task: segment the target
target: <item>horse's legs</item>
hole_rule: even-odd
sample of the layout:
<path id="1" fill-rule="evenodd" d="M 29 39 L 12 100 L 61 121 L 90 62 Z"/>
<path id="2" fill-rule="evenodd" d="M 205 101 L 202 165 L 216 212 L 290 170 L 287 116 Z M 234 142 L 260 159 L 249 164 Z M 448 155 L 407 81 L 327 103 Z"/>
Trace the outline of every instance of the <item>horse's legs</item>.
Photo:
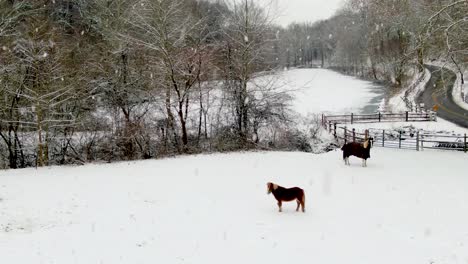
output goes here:
<path id="1" fill-rule="evenodd" d="M 281 201 L 277 201 L 279 202 L 277 203 L 279 207 L 279 212 L 282 212 L 282 202 Z"/>
<path id="2" fill-rule="evenodd" d="M 296 211 L 300 211 L 299 210 L 301 203 L 299 199 L 296 199 L 297 205 Z"/>

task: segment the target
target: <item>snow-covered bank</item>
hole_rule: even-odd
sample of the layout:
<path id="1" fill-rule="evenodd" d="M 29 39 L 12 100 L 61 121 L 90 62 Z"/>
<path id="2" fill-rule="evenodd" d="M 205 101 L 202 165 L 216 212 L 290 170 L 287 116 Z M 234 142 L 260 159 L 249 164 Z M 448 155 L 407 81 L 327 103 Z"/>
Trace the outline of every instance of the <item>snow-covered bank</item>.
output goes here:
<path id="1" fill-rule="evenodd" d="M 468 168 L 465 155 L 451 152 L 419 152 L 374 148 L 367 168 L 360 167 L 361 161 L 352 158 L 350 167 L 344 166 L 339 151 L 318 155 L 298 153 L 241 153 L 184 157 L 163 160 L 74 167 L 57 167 L 0 172 L 0 247 L 3 263 L 204 263 L 345 263 L 409 263 L 460 263 L 468 260 L 468 232 L 465 227 L 468 220 L 467 192 L 468 180 L 464 173 Z M 285 186 L 298 185 L 306 190 L 306 214 L 294 212 L 295 203 L 288 203 L 283 206 L 284 212 L 278 214 L 275 199 L 266 194 L 266 181 L 272 181 Z"/>
<path id="2" fill-rule="evenodd" d="M 412 68 L 412 73 L 413 77 L 408 86 L 397 94 L 391 97 L 388 102 L 388 106 L 392 112 L 399 112 L 411 110 L 412 109 L 408 109 L 405 99 L 410 103 L 416 107 L 416 99 L 420 93 L 424 91 L 425 86 L 430 79 L 431 75 L 430 71 L 426 68 L 424 72 L 419 72 L 416 68 Z"/>

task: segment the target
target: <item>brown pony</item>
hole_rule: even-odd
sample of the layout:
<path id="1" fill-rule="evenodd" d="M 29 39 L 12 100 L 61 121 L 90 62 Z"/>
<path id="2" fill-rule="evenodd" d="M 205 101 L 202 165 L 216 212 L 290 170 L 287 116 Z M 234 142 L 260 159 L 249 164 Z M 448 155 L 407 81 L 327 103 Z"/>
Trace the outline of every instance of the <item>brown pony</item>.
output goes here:
<path id="1" fill-rule="evenodd" d="M 269 182 L 267 184 L 267 194 L 273 193 L 274 196 L 278 202 L 279 210 L 279 212 L 282 212 L 282 201 L 286 201 L 287 202 L 291 201 L 296 200 L 297 204 L 296 212 L 297 210 L 298 212 L 300 205 L 302 208 L 302 212 L 305 212 L 305 195 L 303 189 L 297 187 L 289 188 L 285 188 L 273 183 Z"/>

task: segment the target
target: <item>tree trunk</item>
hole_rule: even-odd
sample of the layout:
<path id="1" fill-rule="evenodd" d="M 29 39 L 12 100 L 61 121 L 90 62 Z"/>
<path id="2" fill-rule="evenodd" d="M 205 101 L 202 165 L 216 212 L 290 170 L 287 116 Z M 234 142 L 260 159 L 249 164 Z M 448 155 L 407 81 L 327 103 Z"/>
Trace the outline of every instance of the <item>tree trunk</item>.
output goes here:
<path id="1" fill-rule="evenodd" d="M 197 140 L 197 145 L 199 145 L 202 131 L 202 127 L 203 109 L 203 100 L 201 87 L 200 82 L 198 83 L 199 89 L 199 108 L 200 106 L 199 115 L 198 131 Z"/>
<path id="2" fill-rule="evenodd" d="M 37 114 L 36 112 L 37 117 L 38 137 L 38 143 L 37 158 L 37 162 L 36 166 L 38 167 L 42 167 L 44 164 L 44 158 L 43 160 L 44 152 L 43 146 L 42 131 L 42 113 L 41 109 L 39 105 L 37 105 Z"/>
<path id="3" fill-rule="evenodd" d="M 175 148 L 176 147 L 178 152 L 181 153 L 181 150 L 177 133 L 176 132 L 174 125 L 174 116 L 171 109 L 171 94 L 170 87 L 167 87 L 166 90 L 166 103 L 165 101 L 166 111 L 168 116 L 167 121 L 167 129 L 168 131 L 165 133 L 169 134 L 169 128 L 172 131 L 174 139 Z"/>

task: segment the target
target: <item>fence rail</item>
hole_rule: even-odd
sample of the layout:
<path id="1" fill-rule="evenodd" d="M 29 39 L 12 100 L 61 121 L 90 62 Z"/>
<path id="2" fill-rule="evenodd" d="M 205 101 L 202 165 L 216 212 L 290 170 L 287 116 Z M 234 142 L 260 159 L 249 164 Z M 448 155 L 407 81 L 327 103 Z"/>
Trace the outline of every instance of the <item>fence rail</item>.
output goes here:
<path id="1" fill-rule="evenodd" d="M 436 121 L 436 113 L 431 111 L 425 112 L 413 112 L 393 113 L 389 113 L 381 112 L 374 114 L 356 114 L 352 113 L 347 115 L 322 115 L 322 122 L 324 125 L 327 124 L 337 123 L 344 124 L 364 123 L 387 122 L 399 122 L 397 121 L 406 122 L 417 122 L 432 121 Z"/>
<path id="2" fill-rule="evenodd" d="M 451 150 L 468 152 L 467 135 L 440 135 L 421 132 L 410 132 L 398 130 L 372 129 L 367 129 L 363 131 L 358 131 L 354 128 L 350 129 L 345 125 L 339 122 L 341 117 L 348 117 L 365 116 L 369 118 L 376 115 L 353 115 L 322 116 L 322 121 L 325 128 L 334 136 L 336 140 L 343 143 L 352 142 L 361 142 L 366 139 L 370 139 L 373 146 L 391 148 L 416 150 L 421 151 L 425 149 Z M 411 114 L 407 112 L 403 114 L 406 120 L 414 121 L 413 117 L 424 119 L 420 114 Z M 427 113 L 429 117 L 426 121 L 434 121 L 433 112 Z M 401 114 L 387 114 L 387 116 L 401 116 Z M 382 115 L 379 115 L 381 121 Z M 357 120 L 364 120 L 362 119 L 354 119 Z"/>

